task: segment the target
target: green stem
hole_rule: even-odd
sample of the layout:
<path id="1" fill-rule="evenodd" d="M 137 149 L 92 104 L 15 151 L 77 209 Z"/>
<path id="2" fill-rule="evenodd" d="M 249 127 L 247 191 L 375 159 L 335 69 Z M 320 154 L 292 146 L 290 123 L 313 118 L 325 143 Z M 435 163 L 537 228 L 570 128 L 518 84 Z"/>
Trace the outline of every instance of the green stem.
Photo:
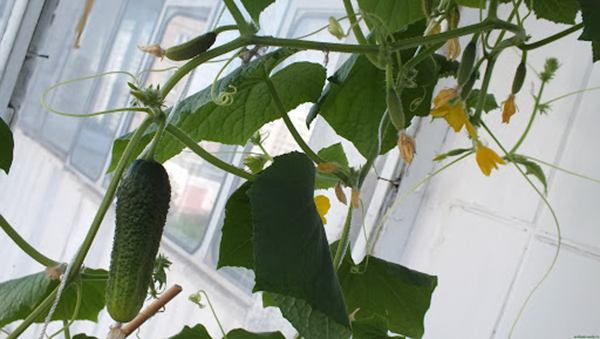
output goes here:
<path id="1" fill-rule="evenodd" d="M 253 33 L 249 26 L 246 20 L 237 6 L 233 0 L 223 0 L 228 10 L 233 17 L 239 29 L 241 35 Z"/>
<path id="2" fill-rule="evenodd" d="M 218 35 L 219 34 L 226 31 L 237 30 L 238 30 L 238 26 L 236 25 L 223 25 L 225 26 L 220 26 L 214 29 L 213 32 Z"/>
<path id="3" fill-rule="evenodd" d="M 46 267 L 55 267 L 59 265 L 59 263 L 45 256 L 34 248 L 17 233 L 4 218 L 0 213 L 0 226 L 3 230 L 13 241 L 17 246 L 33 259 L 42 265 Z"/>
<path id="4" fill-rule="evenodd" d="M 349 235 L 352 221 L 352 217 L 353 207 L 351 202 L 348 207 L 348 211 L 347 214 L 346 219 L 342 233 L 335 255 L 333 263 L 334 268 L 337 272 L 341 264 L 343 256 L 346 250 L 349 239 Z"/>
<path id="5" fill-rule="evenodd" d="M 354 34 L 358 43 L 361 45 L 366 45 L 367 43 L 366 39 L 358 22 L 352 5 L 351 0 L 343 0 L 344 7 Z"/>
<path id="6" fill-rule="evenodd" d="M 112 202 L 120 179 L 127 165 L 139 142 L 147 128 L 152 124 L 152 118 L 146 118 L 140 125 L 132 137 L 125 149 L 118 163 L 100 206 L 94 218 L 82 245 L 73 263 L 73 267 L 71 270 L 71 276 L 78 274 L 85 258 L 93 242 L 102 222 L 102 221 Z"/>
<path id="7" fill-rule="evenodd" d="M 542 82 L 537 96 L 536 99 L 533 111 L 528 124 L 525 130 L 518 141 L 510 151 L 509 154 L 514 154 L 525 139 L 529 132 L 532 126 L 538 110 L 542 94 L 544 90 L 545 84 L 545 82 Z"/>
<path id="8" fill-rule="evenodd" d="M 19 337 L 33 322 L 40 319 L 50 308 L 54 302 L 55 299 L 58 292 L 59 286 L 58 286 L 41 302 L 27 317 L 6 339 L 15 339 Z"/>
<path id="9" fill-rule="evenodd" d="M 214 166 L 232 174 L 236 175 L 250 181 L 255 181 L 258 177 L 232 165 L 224 162 L 207 151 L 203 148 L 184 131 L 174 125 L 168 124 L 165 130 L 171 134 L 189 148 L 196 154 L 206 161 Z"/>
<path id="10" fill-rule="evenodd" d="M 519 26 L 497 19 L 487 19 L 482 22 L 472 25 L 445 32 L 427 36 L 412 38 L 389 43 L 388 46 L 390 52 L 406 49 L 439 42 L 444 42 L 450 39 L 459 37 L 465 35 L 496 29 L 511 31 L 524 41 L 526 37 L 525 31 Z M 317 41 L 286 39 L 264 36 L 247 36 L 239 38 L 249 45 L 252 44 L 256 45 L 286 47 L 313 50 L 322 50 L 326 49 L 331 52 L 372 54 L 376 54 L 380 53 L 380 47 L 376 45 L 359 45 L 335 43 L 329 43 Z"/>
<path id="11" fill-rule="evenodd" d="M 526 44 L 522 44 L 516 47 L 526 51 L 535 49 L 544 46 L 562 38 L 566 36 L 579 30 L 585 26 L 582 22 L 564 30 L 534 43 Z"/>
<path id="12" fill-rule="evenodd" d="M 267 78 L 265 82 L 279 112 L 287 128 L 294 139 L 299 146 L 310 159 L 317 164 L 324 163 L 326 162 L 311 149 L 306 143 L 293 124 L 287 113 L 287 111 L 284 106 L 271 79 Z"/>
<path id="13" fill-rule="evenodd" d="M 524 178 L 540 197 L 548 208 L 553 218 L 557 232 L 557 247 L 552 261 L 548 269 L 526 298 L 515 319 L 511 327 L 508 337 L 510 339 L 518 321 L 520 319 L 521 315 L 529 301 L 536 291 L 546 279 L 552 271 L 557 261 L 560 251 L 562 243 L 562 237 L 559 220 L 552 206 L 544 195 L 533 183 L 527 176 L 525 172 L 512 160 L 513 164 Z M 503 146 L 483 121 L 482 126 L 510 160 L 511 156 L 511 153 L 507 152 Z"/>
<path id="14" fill-rule="evenodd" d="M 164 133 L 165 126 L 166 122 L 166 116 L 164 112 L 159 108 L 154 110 L 153 111 L 157 121 L 158 120 L 157 124 L 158 126 L 151 145 L 143 159 L 150 160 L 154 160 L 154 158 L 156 151 Z"/>
<path id="15" fill-rule="evenodd" d="M 439 42 L 437 43 L 432 45 L 428 47 L 421 52 L 410 59 L 404 64 L 403 69 L 408 70 L 414 67 L 427 58 L 432 54 L 435 52 L 445 44 L 445 42 Z"/>
<path id="16" fill-rule="evenodd" d="M 258 146 L 266 157 L 270 160 L 273 161 L 273 159 L 267 151 L 262 144 L 262 142 L 260 142 L 259 141 Z"/>
<path id="17" fill-rule="evenodd" d="M 241 37 L 239 37 L 229 42 L 209 50 L 192 59 L 178 69 L 167 81 L 161 89 L 161 94 L 162 98 L 166 98 L 168 94 L 179 81 L 187 74 L 202 64 L 216 57 L 223 55 L 246 45 L 246 40 Z"/>
<path id="18" fill-rule="evenodd" d="M 474 115 L 475 121 L 481 121 L 481 116 L 485 103 L 487 92 L 492 75 L 496 60 L 499 52 L 493 52 L 488 55 L 486 69 L 482 83 L 480 89 L 479 95 Z"/>
<path id="19" fill-rule="evenodd" d="M 586 92 L 600 89 L 600 87 L 592 87 L 594 88 L 589 88 L 572 92 L 565 94 L 550 100 L 542 104 L 543 105 L 545 106 L 550 104 L 561 99 L 563 99 L 570 96 Z"/>
<path id="20" fill-rule="evenodd" d="M 373 165 L 375 160 L 379 154 L 381 149 L 381 145 L 383 142 L 384 137 L 389 125 L 390 119 L 387 109 L 380 123 L 380 127 L 377 141 L 372 147 L 369 153 L 366 161 L 364 165 L 360 169 L 358 181 L 357 186 L 359 190 L 362 186 L 370 170 Z"/>

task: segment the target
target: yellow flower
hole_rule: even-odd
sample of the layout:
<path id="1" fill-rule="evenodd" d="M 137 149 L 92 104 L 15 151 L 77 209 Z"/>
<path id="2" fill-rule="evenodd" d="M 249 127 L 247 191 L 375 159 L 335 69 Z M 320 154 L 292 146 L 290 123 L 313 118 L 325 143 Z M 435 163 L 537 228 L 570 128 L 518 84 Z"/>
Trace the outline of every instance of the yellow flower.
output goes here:
<path id="1" fill-rule="evenodd" d="M 415 139 L 411 135 L 407 135 L 403 129 L 400 133 L 400 137 L 398 141 L 398 146 L 401 156 L 406 162 L 410 164 L 412 162 L 413 158 L 416 153 L 416 143 Z"/>
<path id="2" fill-rule="evenodd" d="M 441 90 L 437 95 L 432 101 L 433 105 L 434 105 L 433 109 L 438 109 L 449 102 L 450 101 L 457 97 L 458 93 L 457 89 L 455 88 L 448 88 Z"/>
<path id="3" fill-rule="evenodd" d="M 460 44 L 458 38 L 455 38 L 448 40 L 446 46 L 446 55 L 447 59 L 454 61 L 456 60 L 460 53 Z"/>
<path id="4" fill-rule="evenodd" d="M 484 175 L 489 176 L 493 169 L 498 169 L 497 164 L 505 165 L 506 164 L 501 157 L 492 150 L 484 146 L 479 142 L 477 142 L 476 160 L 480 168 Z"/>
<path id="5" fill-rule="evenodd" d="M 327 220 L 326 220 L 325 216 L 330 208 L 331 207 L 329 198 L 323 195 L 319 195 L 314 198 L 314 199 L 317 210 L 323 222 L 323 224 L 327 224 Z"/>
<path id="6" fill-rule="evenodd" d="M 468 119 L 464 112 L 464 102 L 459 102 L 456 106 L 446 104 L 441 107 L 437 109 L 432 109 L 430 114 L 435 117 L 444 117 L 448 124 L 458 133 L 465 125 L 468 132 L 473 138 L 477 139 L 478 136 L 474 128 Z"/>
<path id="7" fill-rule="evenodd" d="M 509 123 L 511 116 L 515 114 L 518 108 L 515 103 L 514 101 L 515 97 L 515 95 L 511 93 L 507 99 L 506 101 L 502 102 L 503 107 L 502 118 L 502 123 Z"/>

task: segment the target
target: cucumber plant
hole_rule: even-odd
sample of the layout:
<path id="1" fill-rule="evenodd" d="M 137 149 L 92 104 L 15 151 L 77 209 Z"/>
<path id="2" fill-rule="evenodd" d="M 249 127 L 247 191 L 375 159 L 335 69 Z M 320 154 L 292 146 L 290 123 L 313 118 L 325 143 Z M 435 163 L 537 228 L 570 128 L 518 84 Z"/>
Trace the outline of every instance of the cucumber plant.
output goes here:
<path id="1" fill-rule="evenodd" d="M 113 175 L 99 209 L 73 262 L 64 264 L 50 259 L 31 246 L 0 215 L 0 226 L 19 247 L 49 271 L 1 283 L 0 297 L 12 302 L 0 306 L 0 326 L 23 320 L 7 337 L 18 338 L 34 323 L 64 320 L 66 330 L 74 320 L 95 319 L 104 306 L 116 322 L 130 322 L 137 316 L 148 295 L 157 295 L 152 282 L 165 282 L 164 272 L 154 276 L 155 262 L 169 206 L 170 194 L 169 178 L 162 164 L 187 148 L 213 166 L 246 180 L 228 199 L 218 266 L 239 266 L 255 271 L 255 291 L 262 291 L 266 305 L 276 306 L 304 339 L 334 339 L 388 337 L 389 332 L 420 339 L 425 331 L 423 320 L 438 278 L 378 258 L 372 254 L 384 216 L 370 238 L 366 259 L 356 264 L 350 254 L 350 224 L 360 205 L 360 193 L 377 157 L 397 147 L 408 164 L 416 157 L 417 140 L 406 131 L 415 117 L 444 118 L 454 131 L 468 130 L 464 137 L 473 146 L 449 151 L 433 160 L 454 159 L 415 186 L 409 193 L 445 168 L 473 155 L 485 176 L 503 164 L 512 163 L 544 199 L 543 194 L 526 176 L 533 175 L 546 188 L 546 176 L 537 161 L 517 152 L 539 112 L 548 109 L 542 100 L 543 91 L 559 67 L 557 60 L 549 59 L 539 77 L 541 85 L 530 121 L 518 142 L 509 151 L 500 143 L 484 121 L 499 118 L 495 96 L 488 91 L 498 57 L 510 48 L 522 53 L 509 98 L 504 103 L 502 118 L 506 123 L 515 110 L 515 96 L 526 81 L 526 55 L 583 28 L 582 40 L 591 41 L 596 52 L 600 37 L 597 22 L 598 5 L 583 1 L 569 3 L 575 13 L 572 18 L 522 0 L 502 2 L 509 14 L 502 20 L 497 13 L 499 1 L 409 0 L 397 10 L 411 14 L 389 13 L 388 8 L 396 8 L 396 0 L 360 0 L 356 10 L 348 0 L 340 0 L 346 10 L 345 18 L 330 18 L 330 31 L 339 39 L 352 34 L 358 43 L 290 39 L 258 34 L 258 18 L 273 1 L 242 2 L 253 21 L 249 23 L 234 0 L 223 0 L 236 25 L 220 26 L 183 44 L 165 49 L 155 44 L 141 49 L 177 61 L 187 61 L 163 84 L 154 84 L 144 88 L 129 82 L 134 106 L 84 116 L 127 110 L 147 113 L 147 117 L 134 132 L 114 140 L 110 169 Z M 347 139 L 366 160 L 359 169 L 350 166 L 340 143 L 315 151 L 305 142 L 288 116 L 288 111 L 305 102 L 314 103 L 305 121 L 309 127 L 319 114 L 341 137 Z M 179 103 L 187 109 L 164 108 L 164 100 L 180 80 L 201 65 L 225 56 L 245 59 L 242 66 Z M 82 269 L 85 259 L 116 193 L 116 226 L 109 270 Z M 268 122 L 281 118 L 302 151 L 272 157 L 262 148 L 259 131 Z M 203 140 L 242 145 L 252 141 L 264 151 L 262 155 L 246 158 L 250 172 L 224 162 L 198 145 Z M 330 247 L 323 226 L 329 202 L 321 198 L 315 206 L 314 189 L 333 189 L 340 202 L 348 206 L 342 234 Z M 351 55 L 330 78 L 321 64 L 299 61 L 280 69 L 276 66 L 304 49 Z M 533 11 L 538 18 L 573 23 L 579 10 L 584 20 L 550 36 L 529 37 L 521 11 Z M 12 133 L 0 123 L 2 140 L 11 140 L 0 161 L 1 168 L 8 173 L 12 158 Z M 462 25 L 460 4 L 480 9 L 480 22 Z M 174 337 L 209 336 L 201 323 L 192 328 L 187 327 Z M 456 77 L 456 87 L 433 94 L 439 78 Z M 240 35 L 215 46 L 219 32 L 236 30 Z M 482 143 L 485 134 L 505 153 L 501 156 Z M 455 61 L 461 51 L 458 38 L 471 36 L 471 41 L 464 49 L 461 62 Z M 21 297 L 24 286 L 36 286 L 26 298 Z M 228 334 L 257 336 L 241 329 Z M 348 187 L 352 192 L 349 204 L 342 187 Z M 247 52 L 268 49 L 265 55 Z M 107 291 L 95 296 L 88 290 Z M 81 302 L 89 306 L 80 312 Z M 277 331 L 268 336 L 282 337 Z M 347 19 L 347 34 L 342 30 Z"/>

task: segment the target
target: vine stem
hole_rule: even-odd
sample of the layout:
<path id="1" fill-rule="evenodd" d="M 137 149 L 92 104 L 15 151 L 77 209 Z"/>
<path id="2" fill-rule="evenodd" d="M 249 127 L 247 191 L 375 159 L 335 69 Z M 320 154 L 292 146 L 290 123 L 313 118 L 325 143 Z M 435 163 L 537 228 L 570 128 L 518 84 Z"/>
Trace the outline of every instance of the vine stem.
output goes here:
<path id="1" fill-rule="evenodd" d="M 367 43 L 366 39 L 363 33 L 361 28 L 358 24 L 358 22 L 352 5 L 351 0 L 343 0 L 344 7 L 357 42 L 361 45 L 366 45 Z"/>
<path id="2" fill-rule="evenodd" d="M 532 126 L 540 106 L 541 97 L 546 83 L 545 81 L 542 81 L 535 103 L 533 111 L 527 126 L 523 133 L 517 142 L 510 151 L 509 154 L 514 154 L 525 139 L 529 132 Z"/>
<path id="3" fill-rule="evenodd" d="M 178 285 L 173 285 L 168 289 L 156 300 L 149 305 L 145 310 L 140 312 L 135 318 L 121 329 L 121 332 L 127 336 L 138 328 L 147 320 L 155 314 L 182 291 L 182 287 Z"/>
<path id="4" fill-rule="evenodd" d="M 53 304 L 58 292 L 59 286 L 57 286 L 26 318 L 6 339 L 15 339 L 19 337 L 32 323 L 40 318 L 51 306 Z"/>
<path id="5" fill-rule="evenodd" d="M 246 34 L 252 33 L 251 32 L 251 30 L 249 26 L 241 12 L 238 7 L 233 0 L 223 0 L 224 3 L 230 13 L 233 17 L 239 29 L 241 35 Z"/>
<path id="6" fill-rule="evenodd" d="M 310 159 L 317 164 L 324 163 L 326 162 L 312 150 L 304 140 L 295 127 L 290 119 L 273 83 L 270 78 L 266 78 L 265 82 L 279 112 L 287 128 L 294 139 L 299 146 Z"/>
<path id="7" fill-rule="evenodd" d="M 576 91 L 568 93 L 552 99 L 543 103 L 544 106 L 554 102 L 568 97 L 574 95 L 590 91 L 599 90 L 600 88 L 600 87 L 591 87 L 593 88 L 589 88 Z"/>
<path id="8" fill-rule="evenodd" d="M 584 23 L 580 23 L 555 34 L 534 43 L 528 44 L 523 44 L 516 46 L 520 49 L 524 51 L 532 50 L 546 45 L 551 43 L 562 38 L 579 30 L 584 27 Z"/>
<path id="9" fill-rule="evenodd" d="M 0 226 L 2 229 L 11 239 L 16 245 L 34 260 L 46 267 L 55 267 L 59 265 L 59 263 L 47 257 L 38 251 L 19 235 L 14 228 L 11 227 L 4 217 L 0 213 Z"/>
<path id="10" fill-rule="evenodd" d="M 351 202 L 348 207 L 348 210 L 344 226 L 338 247 L 337 247 L 333 263 L 334 269 L 336 271 L 338 270 L 341 264 L 342 260 L 347 248 L 352 220 L 353 207 Z"/>
<path id="11" fill-rule="evenodd" d="M 480 87 L 480 91 L 474 115 L 476 121 L 482 121 L 481 116 L 485 103 L 487 95 L 487 91 L 492 77 L 493 71 L 498 54 L 498 52 L 492 52 L 488 56 L 485 74 Z"/>
<path id="12" fill-rule="evenodd" d="M 555 266 L 559 255 L 562 243 L 562 235 L 558 218 L 552 206 L 545 196 L 533 183 L 527 176 L 525 172 L 513 161 L 511 161 L 523 177 L 540 197 L 548 208 L 552 216 L 556 226 L 557 236 L 557 247 L 552 261 L 548 269 L 539 281 L 534 287 L 528 295 L 520 309 L 511 327 L 508 337 L 510 339 L 523 312 L 526 306 L 533 295 L 550 274 Z M 511 155 L 503 146 L 483 121 L 481 125 L 487 132 L 501 149 L 509 159 L 512 159 Z"/>
<path id="13" fill-rule="evenodd" d="M 171 134 L 189 148 L 196 154 L 206 161 L 214 166 L 232 174 L 236 175 L 250 181 L 255 181 L 258 177 L 232 165 L 224 162 L 207 151 L 203 148 L 185 132 L 179 128 L 169 123 L 166 127 L 166 131 Z"/>

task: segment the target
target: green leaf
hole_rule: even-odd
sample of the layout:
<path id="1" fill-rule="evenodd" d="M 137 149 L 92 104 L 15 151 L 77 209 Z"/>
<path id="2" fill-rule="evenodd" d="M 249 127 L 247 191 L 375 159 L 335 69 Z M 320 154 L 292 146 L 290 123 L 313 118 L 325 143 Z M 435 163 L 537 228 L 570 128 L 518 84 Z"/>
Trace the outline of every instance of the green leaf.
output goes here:
<path id="1" fill-rule="evenodd" d="M 242 3 L 254 21 L 258 24 L 260 15 L 264 9 L 265 9 L 270 5 L 276 1 L 274 0 L 241 0 Z"/>
<path id="2" fill-rule="evenodd" d="M 428 275 L 372 256 L 363 260 L 358 266 L 353 263 L 349 248 L 338 272 L 338 277 L 343 290 L 349 313 L 361 308 L 355 315 L 355 320 L 359 322 L 377 316 L 382 318 L 386 322 L 376 321 L 366 322 L 372 326 L 378 326 L 381 331 L 385 332 L 389 331 L 417 339 L 421 338 L 424 333 L 423 321 L 430 304 L 432 294 L 437 284 L 437 277 Z M 337 249 L 337 242 L 332 245 L 332 250 Z M 382 327 L 387 323 L 388 328 Z"/>
<path id="3" fill-rule="evenodd" d="M 277 307 L 277 303 L 276 302 L 270 294 L 266 292 L 263 292 L 262 295 L 263 308 L 272 307 Z"/>
<path id="4" fill-rule="evenodd" d="M 259 333 L 249 332 L 243 329 L 237 328 L 239 329 L 234 329 L 230 331 L 227 335 L 227 339 L 286 339 L 280 331 L 274 332 L 265 332 Z"/>
<path id="5" fill-rule="evenodd" d="M 539 20 L 541 18 L 557 23 L 574 24 L 577 13 L 580 8 L 578 0 L 526 0 L 527 7 L 531 9 L 531 3 L 533 3 L 533 10 Z M 592 2 L 596 0 L 588 0 Z"/>
<path id="6" fill-rule="evenodd" d="M 307 119 L 307 125 L 316 115 L 318 111 L 337 133 L 352 142 L 359 152 L 366 157 L 378 138 L 380 122 L 386 110 L 385 72 L 376 67 L 363 55 L 352 55 L 330 79 L 319 101 L 312 108 Z M 415 67 L 412 80 L 413 86 L 404 88 L 401 94 L 401 99 L 405 114 L 406 128 L 410 125 L 413 116 L 428 116 L 433 89 L 437 83 L 439 68 L 433 58 L 427 58 Z M 425 20 L 420 20 L 410 25 L 400 32 L 393 35 L 397 39 L 401 39 L 421 35 L 425 28 Z M 398 137 L 396 130 L 391 124 L 385 132 L 381 146 L 381 154 L 385 153 L 396 146 Z M 402 58 L 405 63 L 414 54 L 414 49 L 402 51 Z M 448 68 L 443 71 L 448 73 Z"/>
<path id="7" fill-rule="evenodd" d="M 352 322 L 353 334 L 353 339 L 381 339 L 400 338 L 404 338 L 397 336 L 389 336 L 388 333 L 387 328 L 389 328 L 388 322 L 384 318 L 377 315 L 374 315 L 373 317 L 361 319 L 356 321 Z"/>
<path id="8" fill-rule="evenodd" d="M 2 300 L 2 307 L 0 307 L 0 328 L 14 321 L 24 319 L 59 285 L 59 281 L 49 279 L 46 272 L 40 272 L 28 276 L 0 283 L 0 300 Z M 86 269 L 82 282 L 82 298 L 80 309 L 76 320 L 88 320 L 96 322 L 98 313 L 104 308 L 107 271 L 103 270 Z M 71 320 L 76 304 L 77 296 L 75 285 L 71 284 L 64 292 L 51 320 Z M 38 319 L 34 322 L 44 322 L 47 313 Z M 93 275 L 94 279 L 88 278 Z"/>
<path id="9" fill-rule="evenodd" d="M 486 113 L 496 109 L 500 108 L 496 101 L 494 95 L 487 93 L 486 96 L 483 109 Z M 474 89 L 470 92 L 466 102 L 466 109 L 474 109 L 476 108 L 479 95 L 480 91 L 479 89 Z"/>
<path id="10" fill-rule="evenodd" d="M 198 324 L 191 328 L 187 325 L 177 334 L 168 339 L 212 339 L 205 327 L 201 324 Z"/>
<path id="11" fill-rule="evenodd" d="M 544 192 L 547 193 L 547 182 L 545 174 L 543 170 L 540 165 L 522 156 L 514 155 L 513 158 L 514 162 L 522 165 L 525 167 L 527 175 L 532 175 L 538 179 L 542 184 L 544 188 Z"/>
<path id="12" fill-rule="evenodd" d="M 581 40 L 600 42 L 600 5 L 597 0 L 578 0 L 581 7 L 582 15 L 583 19 L 584 27 L 583 31 L 579 38 Z"/>
<path id="13" fill-rule="evenodd" d="M 250 200 L 247 194 L 248 190 L 252 187 L 252 182 L 245 182 L 231 195 L 226 204 L 225 209 L 225 217 L 223 226 L 217 268 L 228 266 L 233 266 L 244 267 L 250 269 L 254 269 L 254 253 L 253 236 L 252 211 Z"/>
<path id="14" fill-rule="evenodd" d="M 439 68 L 438 73 L 438 78 L 443 78 L 451 76 L 456 77 L 459 66 L 459 61 L 453 61 L 448 59 L 444 56 L 439 54 L 433 54 L 433 57 L 437 64 Z"/>
<path id="15" fill-rule="evenodd" d="M 594 62 L 600 60 L 600 42 L 594 41 L 592 43 L 593 61 Z"/>
<path id="16" fill-rule="evenodd" d="M 275 158 L 271 166 L 263 171 L 249 192 L 254 226 L 254 248 L 256 283 L 254 290 L 268 292 L 279 307 L 283 315 L 305 338 L 316 339 L 347 339 L 350 335 L 348 317 L 341 289 L 335 274 L 327 240 L 321 218 L 318 213 L 314 201 L 315 166 L 305 154 L 293 152 Z"/>
<path id="17" fill-rule="evenodd" d="M 336 163 L 342 170 L 349 171 L 349 164 L 345 153 L 343 147 L 341 143 L 338 143 L 322 149 L 317 153 L 321 158 L 327 162 Z M 339 180 L 334 174 L 330 173 L 317 172 L 316 182 L 315 189 L 328 189 L 334 187 Z"/>
<path id="18" fill-rule="evenodd" d="M 0 120 L 0 169 L 4 170 L 8 175 L 13 158 L 14 141 L 12 132 L 9 127 L 1 117 Z"/>
<path id="19" fill-rule="evenodd" d="M 241 67 L 217 82 L 214 93 L 230 92 L 236 89 L 233 104 L 226 106 L 219 106 L 212 101 L 209 87 L 181 101 L 176 112 L 172 113 L 171 122 L 187 133 L 197 142 L 204 140 L 230 144 L 244 145 L 253 134 L 265 124 L 278 119 L 280 115 L 266 85 L 261 79 L 265 79 L 275 66 L 297 51 L 288 49 L 280 49 Z M 320 95 L 326 75 L 325 70 L 321 65 L 307 62 L 297 62 L 272 75 L 272 80 L 285 107 L 288 111 L 305 102 L 315 102 Z M 184 144 L 166 132 L 159 146 L 155 157 L 157 161 L 164 162 L 184 150 Z M 109 171 L 113 170 L 131 136 L 130 134 L 117 139 L 113 147 L 112 163 Z M 151 141 L 155 127 L 147 132 L 137 148 L 140 154 L 144 147 Z"/>
<path id="20" fill-rule="evenodd" d="M 380 25 L 382 20 L 387 26 L 387 32 L 394 32 L 399 30 L 411 23 L 425 17 L 423 10 L 422 0 L 358 0 L 358 2 L 360 9 L 368 14 L 373 14 L 372 20 L 366 20 L 367 24 L 371 27 L 373 21 Z"/>

